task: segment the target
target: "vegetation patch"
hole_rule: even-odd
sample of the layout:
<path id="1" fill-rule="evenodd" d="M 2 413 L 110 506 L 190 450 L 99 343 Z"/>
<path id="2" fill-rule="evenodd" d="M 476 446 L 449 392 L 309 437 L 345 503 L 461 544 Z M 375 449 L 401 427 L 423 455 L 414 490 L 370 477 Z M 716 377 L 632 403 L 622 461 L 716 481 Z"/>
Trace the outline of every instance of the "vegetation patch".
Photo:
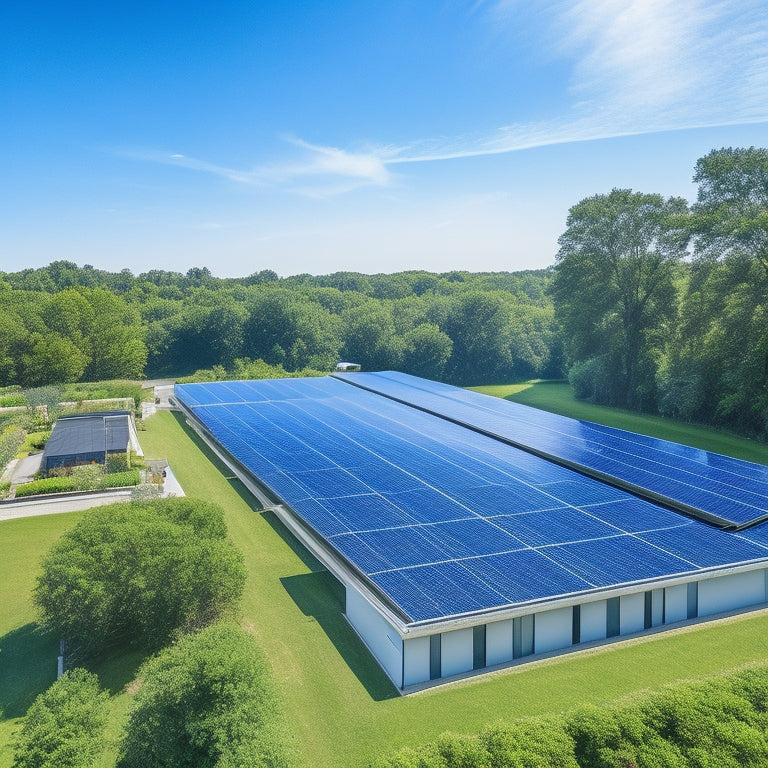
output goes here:
<path id="1" fill-rule="evenodd" d="M 470 766 L 492 766 L 496 768 L 689 768 L 760 768 L 768 763 L 768 667 L 764 664 L 729 675 L 705 681 L 687 682 L 667 687 L 653 695 L 637 696 L 617 706 L 583 706 L 560 718 L 540 718 L 490 726 L 471 736 L 446 733 L 434 742 L 417 748 L 408 748 L 373 763 L 374 768 L 466 768 Z"/>
<path id="2" fill-rule="evenodd" d="M 280 704 L 280 698 L 265 657 L 254 638 L 235 625 L 215 624 L 195 634 L 183 636 L 172 646 L 163 650 L 144 664 L 139 673 L 142 682 L 129 715 L 117 768 L 145 768 L 149 766 L 208 766 L 212 768 L 281 768 L 289 764 L 287 729 Z"/>
<path id="3" fill-rule="evenodd" d="M 45 628 L 67 641 L 71 657 L 86 658 L 130 642 L 146 648 L 159 648 L 175 632 L 204 626 L 230 610 L 242 592 L 245 576 L 241 555 L 228 539 L 221 509 L 211 503 L 185 499 L 169 499 L 142 503 L 135 502 L 95 508 L 57 542 L 45 558 L 33 595 Z"/>

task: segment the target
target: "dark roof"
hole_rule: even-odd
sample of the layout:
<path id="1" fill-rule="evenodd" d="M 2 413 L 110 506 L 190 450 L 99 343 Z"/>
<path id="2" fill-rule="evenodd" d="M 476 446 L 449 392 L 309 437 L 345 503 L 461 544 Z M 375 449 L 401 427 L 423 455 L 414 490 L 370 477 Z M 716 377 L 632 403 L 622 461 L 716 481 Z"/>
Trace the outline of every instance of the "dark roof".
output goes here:
<path id="1" fill-rule="evenodd" d="M 65 416 L 58 419 L 44 450 L 42 467 L 46 468 L 53 457 L 73 456 L 121 452 L 125 452 L 129 443 L 129 411 L 106 411 L 102 412 Z"/>

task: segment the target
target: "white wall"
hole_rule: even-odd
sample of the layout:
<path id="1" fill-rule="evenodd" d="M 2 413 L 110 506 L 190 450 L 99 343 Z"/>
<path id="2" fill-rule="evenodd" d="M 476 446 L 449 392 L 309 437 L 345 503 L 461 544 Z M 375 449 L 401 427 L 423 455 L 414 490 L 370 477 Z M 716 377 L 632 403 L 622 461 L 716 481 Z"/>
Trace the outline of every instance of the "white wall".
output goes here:
<path id="1" fill-rule="evenodd" d="M 644 630 L 645 606 L 645 592 L 632 594 L 620 596 L 620 634 L 625 635 Z"/>
<path id="2" fill-rule="evenodd" d="M 486 665 L 490 666 L 513 660 L 513 620 L 504 620 L 486 624 Z"/>
<path id="3" fill-rule="evenodd" d="M 468 671 L 473 669 L 473 628 L 463 629 L 442 633 L 441 642 L 441 676 L 446 677 Z"/>
<path id="4" fill-rule="evenodd" d="M 403 686 L 412 685 L 418 683 L 430 681 L 430 640 L 429 636 L 417 637 L 403 640 L 403 652 L 404 656 L 403 667 Z"/>
<path id="5" fill-rule="evenodd" d="M 538 654 L 567 647 L 572 645 L 573 628 L 572 619 L 572 608 L 568 607 L 535 614 L 535 625 L 534 652 Z"/>
<path id="6" fill-rule="evenodd" d="M 403 642 L 398 633 L 373 607 L 357 590 L 350 586 L 346 586 L 346 616 L 348 620 L 355 629 L 384 670 L 397 687 L 402 687 Z"/>
<path id="7" fill-rule="evenodd" d="M 765 576 L 763 570 L 754 570 L 700 581 L 698 594 L 699 616 L 704 616 L 748 606 L 764 602 L 766 598 L 765 589 Z"/>
<path id="8" fill-rule="evenodd" d="M 604 639 L 606 638 L 606 600 L 601 600 L 582 604 L 580 610 L 580 642 L 587 642 Z"/>
<path id="9" fill-rule="evenodd" d="M 672 587 L 665 588 L 665 624 L 687 620 L 687 584 L 683 584 Z"/>

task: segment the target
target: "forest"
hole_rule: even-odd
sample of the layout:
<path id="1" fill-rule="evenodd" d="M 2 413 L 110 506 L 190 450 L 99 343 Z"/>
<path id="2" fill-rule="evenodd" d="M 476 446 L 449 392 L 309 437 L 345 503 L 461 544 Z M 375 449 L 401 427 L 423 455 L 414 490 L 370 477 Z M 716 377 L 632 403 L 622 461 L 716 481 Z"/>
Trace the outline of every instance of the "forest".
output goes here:
<path id="1" fill-rule="evenodd" d="M 621 189 L 583 199 L 570 209 L 551 268 L 533 271 L 492 273 L 414 271 L 371 275 L 350 272 L 282 277 L 266 268 L 241 278 L 217 278 L 205 267 L 190 268 L 185 274 L 156 269 L 136 276 L 128 268 L 116 273 L 56 260 L 45 267 L 0 275 L 0 387 L 40 387 L 48 384 L 121 378 L 192 377 L 199 380 L 324 373 L 342 359 L 358 363 L 366 370 L 394 369 L 463 386 L 568 376 L 577 396 L 594 402 L 726 428 L 758 439 L 768 438 L 768 149 L 715 149 L 697 162 L 692 178 L 699 188 L 696 202 Z"/>

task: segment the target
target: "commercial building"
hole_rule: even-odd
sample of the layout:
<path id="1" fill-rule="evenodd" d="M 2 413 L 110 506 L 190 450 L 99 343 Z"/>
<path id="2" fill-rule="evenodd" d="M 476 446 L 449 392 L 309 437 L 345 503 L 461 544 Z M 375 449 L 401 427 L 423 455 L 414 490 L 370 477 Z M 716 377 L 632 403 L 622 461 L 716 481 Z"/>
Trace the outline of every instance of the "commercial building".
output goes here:
<path id="1" fill-rule="evenodd" d="M 176 386 L 175 399 L 189 420 L 254 493 L 270 504 L 288 527 L 346 587 L 346 617 L 396 686 L 402 690 L 555 652 L 766 603 L 768 585 L 768 467 L 562 417 L 449 386 L 392 372 L 339 374 L 315 379 L 221 382 Z"/>

